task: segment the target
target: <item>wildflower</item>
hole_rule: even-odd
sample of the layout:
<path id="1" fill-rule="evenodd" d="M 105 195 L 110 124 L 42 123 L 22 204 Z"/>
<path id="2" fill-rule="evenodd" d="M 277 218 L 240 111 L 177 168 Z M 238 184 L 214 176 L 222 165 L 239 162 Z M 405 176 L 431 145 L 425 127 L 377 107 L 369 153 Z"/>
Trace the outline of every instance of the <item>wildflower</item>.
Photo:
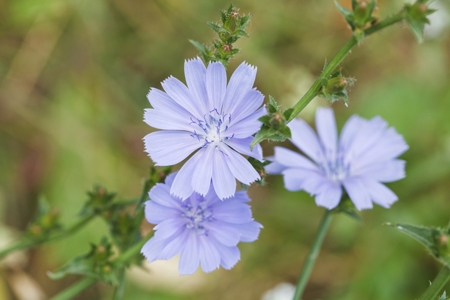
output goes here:
<path id="1" fill-rule="evenodd" d="M 218 198 L 212 186 L 206 196 L 194 193 L 184 201 L 170 194 L 170 189 L 176 177 L 176 173 L 169 175 L 164 184 L 158 184 L 149 192 L 150 200 L 145 203 L 145 214 L 148 222 L 155 224 L 155 234 L 143 247 L 141 252 L 149 261 L 162 260 L 167 260 L 181 253 L 179 265 L 179 274 L 185 275 L 194 273 L 200 264 L 204 272 L 210 272 L 221 266 L 226 269 L 231 269 L 240 258 L 240 252 L 236 245 L 240 242 L 251 242 L 256 240 L 262 225 L 253 220 L 250 207 L 247 202 L 251 201 L 245 191 L 239 191 L 232 197 L 223 201 Z"/>
<path id="2" fill-rule="evenodd" d="M 148 134 L 144 139 L 145 149 L 156 165 L 165 166 L 177 164 L 194 152 L 198 150 L 183 166 L 178 173 L 172 186 L 171 193 L 183 199 L 188 198 L 194 191 L 203 196 L 209 191 L 211 184 L 220 200 L 233 196 L 236 190 L 236 179 L 247 185 L 261 178 L 242 154 L 262 160 L 262 151 L 259 145 L 250 150 L 250 146 L 253 136 L 262 126 L 258 118 L 266 114 L 265 107 L 261 107 L 264 97 L 261 93 L 252 87 L 256 76 L 256 68 L 244 63 L 236 69 L 227 85 L 226 71 L 224 66 L 217 62 L 210 63 L 207 69 L 199 58 L 185 62 L 185 73 L 187 87 L 175 77 L 170 77 L 161 83 L 166 92 L 153 88 L 149 91 L 148 98 L 154 109 L 145 109 L 144 121 L 151 126 L 163 130 Z"/>
<path id="3" fill-rule="evenodd" d="M 292 151 L 281 147 L 275 147 L 273 162 L 266 167 L 267 172 L 273 174 L 283 174 L 285 187 L 291 191 L 304 190 L 315 196 L 315 200 L 317 205 L 332 209 L 338 205 L 342 196 L 342 185 L 358 210 L 372 208 L 372 202 L 387 208 L 399 198 L 381 182 L 391 182 L 404 178 L 404 171 L 405 161 L 395 159 L 409 148 L 403 138 L 380 117 L 375 117 L 369 121 L 355 115 L 350 118 L 343 128 L 339 142 L 333 111 L 329 108 L 319 108 L 316 113 L 316 126 L 318 137 L 307 123 L 300 119 L 295 119 L 288 124 L 292 133 L 292 143 L 311 159 Z"/>

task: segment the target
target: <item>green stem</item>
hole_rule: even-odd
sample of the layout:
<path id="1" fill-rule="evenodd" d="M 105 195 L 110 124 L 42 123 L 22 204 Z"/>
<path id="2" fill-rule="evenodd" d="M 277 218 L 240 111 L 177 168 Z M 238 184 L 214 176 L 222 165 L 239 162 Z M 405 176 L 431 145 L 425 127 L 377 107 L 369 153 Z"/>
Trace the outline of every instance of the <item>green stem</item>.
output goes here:
<path id="1" fill-rule="evenodd" d="M 446 266 L 444 266 L 436 277 L 432 283 L 424 293 L 419 300 L 436 300 L 439 295 L 439 294 L 444 287 L 446 283 L 450 280 L 450 268 Z"/>
<path id="2" fill-rule="evenodd" d="M 314 240 L 309 252 L 305 260 L 298 282 L 296 288 L 295 294 L 293 300 L 299 300 L 302 295 L 310 276 L 313 267 L 316 259 L 318 255 L 325 236 L 328 228 L 330 224 L 332 215 L 331 211 L 326 210 L 324 215 L 320 224 Z"/>
<path id="3" fill-rule="evenodd" d="M 0 252 L 0 259 L 12 252 L 26 249 L 42 244 L 58 240 L 69 236 L 77 231 L 86 225 L 89 221 L 93 219 L 94 215 L 91 215 L 86 217 L 69 227 L 61 231 L 51 234 L 45 239 L 25 239 L 20 241 L 1 251 Z"/>
<path id="4" fill-rule="evenodd" d="M 123 299 L 124 294 L 125 290 L 126 281 L 125 274 L 125 269 L 126 268 L 122 267 L 119 272 L 119 282 L 118 286 L 116 286 L 113 297 L 113 300 L 119 300 Z"/>
<path id="5" fill-rule="evenodd" d="M 287 122 L 289 122 L 297 116 L 306 106 L 311 101 L 315 98 L 320 91 L 322 87 L 322 80 L 327 79 L 350 52 L 350 50 L 357 44 L 357 40 L 353 35 L 352 37 L 325 67 L 321 74 L 316 80 L 311 87 L 303 97 L 294 105 L 293 110 Z M 405 18 L 405 13 L 402 11 L 380 22 L 369 28 L 364 31 L 365 36 L 370 35 L 384 28 L 399 22 Z"/>
<path id="6" fill-rule="evenodd" d="M 125 252 L 120 255 L 113 260 L 112 263 L 118 265 L 126 263 L 135 256 L 140 253 L 140 251 L 144 244 L 148 241 L 149 237 L 149 236 L 143 238 Z"/>
<path id="7" fill-rule="evenodd" d="M 76 283 L 60 293 L 52 298 L 50 299 L 53 300 L 67 300 L 71 299 L 92 285 L 97 281 L 95 278 L 89 277 L 84 277 L 86 278 L 82 279 Z"/>

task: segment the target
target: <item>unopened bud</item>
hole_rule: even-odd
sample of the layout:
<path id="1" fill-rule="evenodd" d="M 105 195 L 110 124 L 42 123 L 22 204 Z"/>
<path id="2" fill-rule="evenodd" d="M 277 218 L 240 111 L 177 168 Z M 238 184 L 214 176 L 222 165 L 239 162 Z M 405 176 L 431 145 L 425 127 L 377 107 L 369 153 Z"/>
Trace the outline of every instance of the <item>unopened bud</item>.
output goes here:
<path id="1" fill-rule="evenodd" d="M 280 129 L 281 127 L 284 123 L 285 122 L 284 117 L 280 112 L 276 112 L 272 114 L 270 121 L 270 125 L 275 129 Z"/>
<path id="2" fill-rule="evenodd" d="M 324 91 L 329 94 L 332 94 L 339 93 L 345 90 L 348 86 L 349 85 L 349 81 L 344 77 L 337 77 L 329 79 L 324 87 Z"/>
<path id="3" fill-rule="evenodd" d="M 112 268 L 111 267 L 110 265 L 106 265 L 102 267 L 103 274 L 104 273 L 110 273 Z"/>
<path id="4" fill-rule="evenodd" d="M 222 46 L 222 50 L 225 52 L 231 52 L 232 50 L 232 45 L 228 44 L 226 44 Z"/>

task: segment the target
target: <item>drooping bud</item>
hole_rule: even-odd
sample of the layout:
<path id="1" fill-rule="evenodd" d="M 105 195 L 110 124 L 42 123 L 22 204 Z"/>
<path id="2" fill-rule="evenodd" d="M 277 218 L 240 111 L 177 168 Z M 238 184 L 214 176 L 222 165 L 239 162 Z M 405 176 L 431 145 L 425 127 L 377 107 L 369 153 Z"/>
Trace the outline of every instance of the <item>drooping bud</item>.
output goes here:
<path id="1" fill-rule="evenodd" d="M 277 130 L 279 129 L 284 125 L 286 121 L 282 113 L 278 112 L 274 113 L 273 113 L 270 120 L 270 124 L 272 127 L 273 128 Z"/>

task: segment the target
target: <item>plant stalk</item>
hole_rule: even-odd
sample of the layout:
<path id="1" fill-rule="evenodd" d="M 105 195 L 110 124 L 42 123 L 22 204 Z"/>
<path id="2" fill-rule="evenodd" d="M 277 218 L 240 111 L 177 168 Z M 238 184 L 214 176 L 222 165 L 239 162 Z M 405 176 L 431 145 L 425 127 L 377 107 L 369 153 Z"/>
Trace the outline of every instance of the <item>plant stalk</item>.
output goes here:
<path id="1" fill-rule="evenodd" d="M 450 280 L 450 268 L 446 266 L 444 266 L 438 274 L 434 280 L 428 288 L 420 298 L 419 300 L 435 300 L 438 298 L 439 294 L 444 287 L 446 283 Z"/>
<path id="2" fill-rule="evenodd" d="M 308 254 L 306 258 L 295 290 L 294 300 L 300 300 L 310 276 L 313 267 L 316 259 L 318 255 L 325 236 L 331 221 L 332 215 L 331 211 L 326 210 L 320 224 L 312 245 Z"/>
<path id="3" fill-rule="evenodd" d="M 293 110 L 287 122 L 288 123 L 298 115 L 306 106 L 310 102 L 315 98 L 320 91 L 322 87 L 322 80 L 327 78 L 334 72 L 337 67 L 344 59 L 350 52 L 350 50 L 357 44 L 357 40 L 353 35 L 350 39 L 343 47 L 324 68 L 322 72 L 304 96 L 294 105 Z M 389 26 L 399 22 L 405 19 L 405 14 L 403 10 L 398 13 L 368 28 L 364 32 L 365 36 L 368 36 Z"/>

